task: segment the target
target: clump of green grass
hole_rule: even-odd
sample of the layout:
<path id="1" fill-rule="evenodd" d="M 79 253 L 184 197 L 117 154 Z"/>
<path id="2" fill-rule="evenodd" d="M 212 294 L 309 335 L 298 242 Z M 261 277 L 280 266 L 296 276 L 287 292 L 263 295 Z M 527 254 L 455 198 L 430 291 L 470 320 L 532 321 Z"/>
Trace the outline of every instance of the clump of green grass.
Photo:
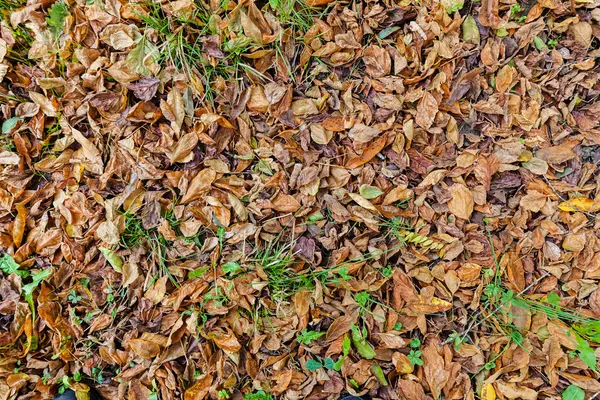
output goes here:
<path id="1" fill-rule="evenodd" d="M 121 236 L 121 246 L 128 249 L 136 247 L 143 244 L 147 244 L 152 252 L 152 256 L 156 258 L 160 270 L 169 277 L 171 281 L 176 287 L 180 286 L 178 282 L 170 272 L 167 266 L 166 261 L 167 248 L 169 247 L 169 243 L 155 228 L 149 229 L 144 228 L 141 220 L 136 214 L 124 213 L 125 223 L 125 228 Z"/>
<path id="2" fill-rule="evenodd" d="M 143 227 L 142 220 L 134 214 L 126 213 L 124 214 L 125 222 L 125 228 L 121 236 L 121 245 L 128 249 L 136 247 L 146 238 L 149 239 L 150 237 L 150 232 Z"/>
<path id="3" fill-rule="evenodd" d="M 293 248 L 296 241 L 294 240 L 284 244 L 278 240 L 269 243 L 264 249 L 257 252 L 252 261 L 263 271 L 267 278 L 266 283 L 272 298 L 279 302 L 284 301 L 302 290 L 312 290 L 314 286 L 313 278 L 318 275 L 313 272 L 300 273 L 295 270 L 296 261 L 293 252 Z"/>
<path id="4" fill-rule="evenodd" d="M 588 317 L 574 310 L 560 306 L 560 296 L 555 293 L 551 293 L 543 300 L 528 298 L 525 293 L 548 274 L 544 275 L 520 292 L 516 294 L 505 286 L 501 280 L 502 270 L 496 254 L 491 234 L 488 229 L 488 236 L 495 265 L 495 271 L 491 269 L 484 271 L 484 279 L 490 279 L 483 290 L 481 310 L 473 316 L 470 324 L 460 337 L 453 331 L 453 337 L 447 341 L 454 341 L 455 345 L 465 341 L 469 332 L 473 329 L 489 320 L 494 320 L 493 327 L 499 328 L 503 334 L 509 338 L 508 346 L 512 343 L 522 346 L 525 332 L 510 322 L 513 317 L 510 311 L 512 307 L 518 307 L 533 313 L 542 313 L 550 320 L 563 322 L 568 328 L 566 335 L 572 337 L 577 347 L 569 356 L 578 356 L 592 370 L 597 371 L 597 362 L 596 355 L 588 342 L 600 343 L 600 319 Z M 484 368 L 491 369 L 495 360 L 502 354 L 500 353 L 493 358 Z"/>
<path id="5" fill-rule="evenodd" d="M 273 400 L 273 396 L 270 394 L 262 390 L 253 393 L 245 394 L 243 399 L 246 400 Z"/>
<path id="6" fill-rule="evenodd" d="M 25 0 L 0 0 L 0 10 L 7 12 L 13 11 L 17 9 L 26 5 L 27 1 Z"/>
<path id="7" fill-rule="evenodd" d="M 295 33 L 305 33 L 313 26 L 315 18 L 321 18 L 326 11 L 324 10 L 319 12 L 317 9 L 309 7 L 303 0 L 269 0 L 269 6 L 275 14 L 277 18 L 284 27 L 289 27 L 293 29 Z"/>
<path id="8" fill-rule="evenodd" d="M 214 106 L 214 102 L 219 93 L 215 86 L 229 83 L 240 84 L 244 72 L 258 79 L 269 80 L 266 76 L 252 67 L 243 55 L 261 48 L 274 50 L 276 59 L 283 62 L 292 80 L 294 76 L 289 58 L 289 45 L 293 45 L 292 58 L 297 58 L 303 49 L 294 44 L 295 39 L 300 39 L 314 24 L 314 20 L 323 16 L 327 9 L 319 10 L 309 7 L 302 0 L 270 0 L 267 7 L 278 20 L 282 28 L 280 37 L 269 44 L 256 43 L 252 38 L 246 37 L 238 24 L 229 25 L 222 30 L 218 28 L 219 21 L 225 21 L 232 15 L 228 0 L 223 0 L 217 10 L 213 11 L 201 0 L 194 0 L 195 8 L 186 15 L 176 16 L 166 12 L 159 3 L 148 2 L 143 4 L 143 9 L 138 14 L 146 29 L 152 29 L 158 36 L 158 43 L 145 43 L 143 38 L 133 51 L 133 55 L 142 54 L 136 64 L 141 66 L 141 61 L 150 57 L 160 66 L 172 65 L 175 69 L 184 72 L 190 79 L 196 88 L 202 87 L 202 101 L 206 100 Z M 215 34 L 220 34 L 222 57 L 213 58 L 208 56 L 203 50 L 203 40 Z M 136 71 L 150 73 L 142 66 Z"/>
<path id="9" fill-rule="evenodd" d="M 176 17 L 167 15 L 159 4 L 147 3 L 147 12 L 139 15 L 146 28 L 150 28 L 156 31 L 159 37 L 159 41 L 154 58 L 158 65 L 165 65 L 169 62 L 175 69 L 183 72 L 194 81 L 200 80 L 204 91 L 202 100 L 208 100 L 212 105 L 218 93 L 213 84 L 221 78 L 224 82 L 238 81 L 241 79 L 241 70 L 253 69 L 242 59 L 242 54 L 246 53 L 255 45 L 251 39 L 242 35 L 222 43 L 221 48 L 224 53 L 224 57 L 218 58 L 216 63 L 211 61 L 203 50 L 202 39 L 217 33 L 215 25 L 215 14 L 209 12 L 207 7 L 196 1 L 197 7 L 188 17 Z M 225 5 L 222 3 L 220 11 L 225 10 Z"/>
<path id="10" fill-rule="evenodd" d="M 26 5 L 26 0 L 0 0 L 0 18 L 5 22 L 3 28 L 9 30 L 16 42 L 12 47 L 8 49 L 6 56 L 7 59 L 29 66 L 33 65 L 32 60 L 29 59 L 27 55 L 34 40 L 34 36 L 32 32 L 22 24 L 14 28 L 10 22 L 10 13 Z"/>

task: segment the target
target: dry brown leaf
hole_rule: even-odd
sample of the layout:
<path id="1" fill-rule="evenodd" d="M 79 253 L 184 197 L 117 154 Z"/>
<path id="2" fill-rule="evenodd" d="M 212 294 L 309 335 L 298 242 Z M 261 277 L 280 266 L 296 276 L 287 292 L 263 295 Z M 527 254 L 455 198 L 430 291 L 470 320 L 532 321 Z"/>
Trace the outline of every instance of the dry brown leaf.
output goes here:
<path id="1" fill-rule="evenodd" d="M 203 400 L 209 392 L 213 381 L 213 376 L 210 374 L 206 374 L 198 379 L 194 385 L 186 390 L 184 394 L 184 400 Z"/>
<path id="2" fill-rule="evenodd" d="M 300 208 L 300 204 L 293 196 L 281 193 L 279 193 L 272 201 L 273 207 L 276 211 L 285 212 L 291 212 L 291 213 L 295 212 Z"/>
<path id="3" fill-rule="evenodd" d="M 482 26 L 489 27 L 496 29 L 502 21 L 498 14 L 499 0 L 482 0 L 481 5 L 478 16 L 479 22 Z"/>
<path id="4" fill-rule="evenodd" d="M 326 338 L 327 341 L 330 342 L 337 339 L 343 335 L 350 331 L 352 325 L 353 325 L 356 319 L 351 316 L 345 315 L 335 319 L 329 327 L 327 331 Z"/>
<path id="5" fill-rule="evenodd" d="M 442 390 L 450 378 L 450 373 L 445 368 L 445 363 L 443 358 L 438 352 L 438 346 L 434 346 L 432 343 L 423 348 L 422 353 L 424 375 L 435 399 L 440 398 Z"/>
<path id="6" fill-rule="evenodd" d="M 181 203 L 185 204 L 198 199 L 210 190 L 212 183 L 216 180 L 217 174 L 214 170 L 210 168 L 206 168 L 198 172 L 198 173 L 191 182 L 185 194 L 181 199 Z"/>
<path id="7" fill-rule="evenodd" d="M 129 345 L 135 354 L 143 358 L 147 359 L 151 359 L 157 356 L 160 352 L 160 347 L 156 344 L 152 342 L 142 339 L 133 339 L 129 341 Z"/>
<path id="8" fill-rule="evenodd" d="M 424 92 L 423 96 L 420 101 L 417 107 L 417 113 L 415 117 L 415 122 L 421 127 L 425 129 L 429 129 L 433 125 L 435 117 L 438 111 L 438 104 L 436 98 L 432 94 L 428 92 Z"/>
<path id="9" fill-rule="evenodd" d="M 471 215 L 473 211 L 474 204 L 474 200 L 472 192 L 464 185 L 459 183 L 454 183 L 449 189 L 451 194 L 451 198 L 448 203 L 448 207 L 451 213 L 462 219 L 469 220 Z"/>
<path id="10" fill-rule="evenodd" d="M 210 332 L 209 336 L 219 348 L 223 349 L 226 353 L 234 353 L 240 350 L 241 346 L 236 337 L 232 331 L 224 331 L 217 330 Z"/>
<path id="11" fill-rule="evenodd" d="M 177 143 L 176 147 L 169 156 L 172 163 L 183 162 L 189 162 L 193 158 L 192 151 L 196 146 L 198 142 L 198 137 L 196 133 L 192 132 L 184 135 Z"/>

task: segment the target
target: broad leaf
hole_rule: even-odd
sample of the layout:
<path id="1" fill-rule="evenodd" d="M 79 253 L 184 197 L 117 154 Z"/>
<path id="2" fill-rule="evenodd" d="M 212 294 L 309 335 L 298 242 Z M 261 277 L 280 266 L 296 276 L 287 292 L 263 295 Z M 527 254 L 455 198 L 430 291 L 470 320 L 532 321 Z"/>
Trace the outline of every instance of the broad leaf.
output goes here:
<path id="1" fill-rule="evenodd" d="M 562 400 L 584 400 L 585 396 L 585 392 L 582 389 L 575 385 L 570 385 L 567 389 L 563 391 L 562 396 Z"/>

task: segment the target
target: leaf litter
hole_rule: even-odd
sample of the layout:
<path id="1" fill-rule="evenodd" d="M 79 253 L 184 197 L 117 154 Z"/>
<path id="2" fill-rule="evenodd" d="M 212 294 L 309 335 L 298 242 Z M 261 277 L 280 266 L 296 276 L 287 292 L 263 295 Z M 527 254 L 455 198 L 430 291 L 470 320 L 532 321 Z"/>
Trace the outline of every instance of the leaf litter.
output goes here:
<path id="1" fill-rule="evenodd" d="M 349 2 L 326 0 L 213 1 L 185 0 L 170 2 L 0 0 L 0 175 L 0 399 L 46 399 L 69 388 L 88 400 L 91 386 L 107 399 L 335 399 L 346 393 L 384 399 L 582 399 L 600 396 L 600 272 L 599 77 L 600 8 L 595 1 L 502 0 Z"/>

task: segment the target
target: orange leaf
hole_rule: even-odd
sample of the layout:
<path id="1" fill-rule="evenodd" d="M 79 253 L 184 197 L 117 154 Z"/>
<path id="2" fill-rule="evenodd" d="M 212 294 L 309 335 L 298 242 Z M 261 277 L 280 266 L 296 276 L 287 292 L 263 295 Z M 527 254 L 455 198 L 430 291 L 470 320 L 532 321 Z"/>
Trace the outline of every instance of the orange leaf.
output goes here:
<path id="1" fill-rule="evenodd" d="M 216 172 L 209 168 L 207 168 L 200 171 L 190 183 L 186 192 L 181 201 L 182 204 L 185 204 L 200 198 L 204 194 L 210 190 L 212 184 L 215 180 L 217 176 Z"/>
<path id="2" fill-rule="evenodd" d="M 211 387 L 213 380 L 213 375 L 205 375 L 198 380 L 194 385 L 186 390 L 184 396 L 184 400 L 201 400 L 205 398 L 209 391 Z"/>
<path id="3" fill-rule="evenodd" d="M 300 204 L 293 196 L 285 194 L 279 193 L 272 202 L 273 207 L 276 211 L 285 212 L 295 212 L 300 208 Z"/>
<path id="4" fill-rule="evenodd" d="M 350 160 L 348 162 L 345 166 L 349 169 L 356 168 L 365 164 L 373 158 L 385 147 L 387 139 L 386 135 L 383 135 L 372 141 L 370 145 L 366 147 L 361 155 Z"/>
<path id="5" fill-rule="evenodd" d="M 434 297 L 429 300 L 425 300 L 422 296 L 418 295 L 418 301 L 406 303 L 406 308 L 410 311 L 414 313 L 421 314 L 429 314 L 443 312 L 448 310 L 452 308 L 452 304 L 444 300 Z"/>
<path id="6" fill-rule="evenodd" d="M 17 215 L 13 223 L 12 232 L 13 239 L 15 246 L 19 247 L 21 245 L 24 234 L 26 224 L 27 210 L 23 204 L 20 203 L 15 205 L 17 211 Z"/>
<path id="7" fill-rule="evenodd" d="M 209 334 L 209 338 L 213 340 L 216 345 L 223 350 L 228 353 L 234 353 L 240 350 L 241 346 L 233 332 L 229 330 L 226 332 L 218 330 L 214 330 Z"/>
<path id="8" fill-rule="evenodd" d="M 320 124 L 326 129 L 335 132 L 340 132 L 345 130 L 345 119 L 348 117 L 336 116 L 332 116 L 327 118 Z"/>

